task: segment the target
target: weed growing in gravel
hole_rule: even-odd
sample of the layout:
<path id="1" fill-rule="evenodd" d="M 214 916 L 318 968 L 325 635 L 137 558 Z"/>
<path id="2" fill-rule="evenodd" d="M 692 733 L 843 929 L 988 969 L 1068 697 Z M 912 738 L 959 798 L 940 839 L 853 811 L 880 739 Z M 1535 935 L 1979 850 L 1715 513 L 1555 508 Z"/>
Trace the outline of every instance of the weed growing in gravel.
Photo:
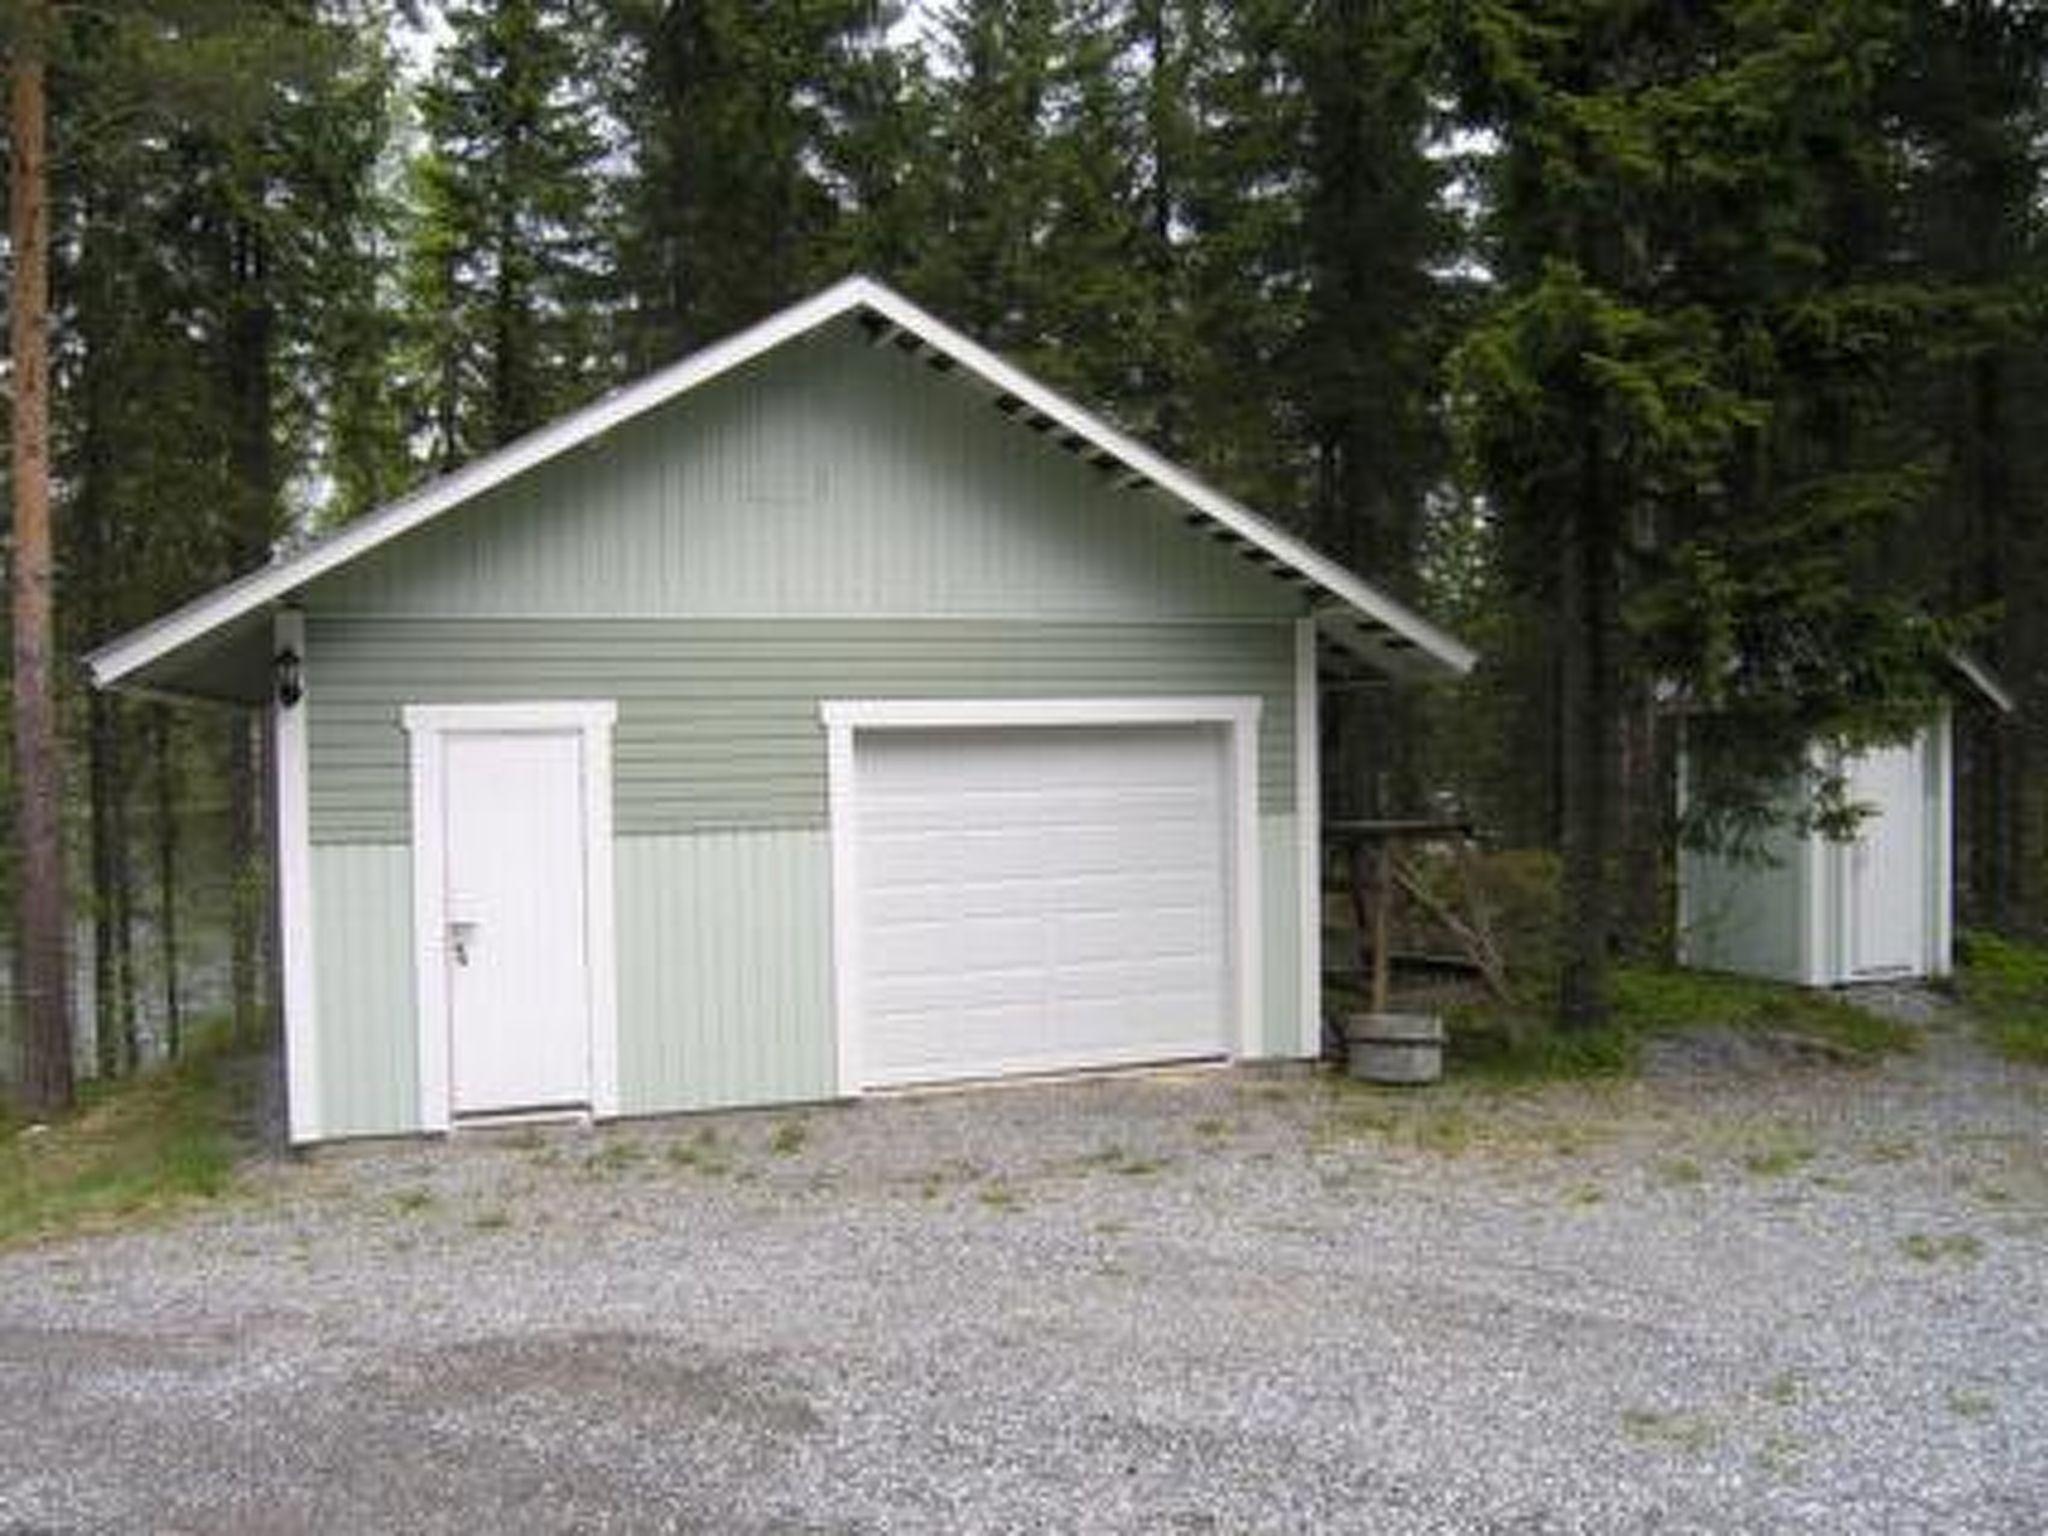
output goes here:
<path id="1" fill-rule="evenodd" d="M 472 1218 L 470 1225 L 475 1229 L 481 1231 L 495 1231 L 509 1229 L 513 1223 L 510 1213 L 501 1208 L 492 1208 L 481 1212 Z"/>
<path id="2" fill-rule="evenodd" d="M 1773 1377 L 1763 1390 L 1763 1396 L 1774 1405 L 1781 1407 L 1791 1407 L 1800 1402 L 1804 1395 L 1804 1381 L 1795 1371 L 1784 1371 Z"/>
<path id="3" fill-rule="evenodd" d="M 1995 1411 L 1995 1399 L 1987 1393 L 1970 1389 L 1952 1388 L 1947 1395 L 1947 1406 L 1959 1417 L 1976 1420 L 1990 1417 Z"/>
<path id="4" fill-rule="evenodd" d="M 615 1174 L 624 1172 L 643 1161 L 646 1153 L 638 1142 L 627 1140 L 617 1140 L 608 1143 L 590 1155 L 585 1162 L 585 1170 L 594 1174 Z"/>
<path id="5" fill-rule="evenodd" d="M 976 1197 L 981 1204 L 993 1210 L 1009 1213 L 1022 1209 L 1024 1202 L 1021 1196 L 1007 1185 L 998 1182 L 989 1184 L 978 1190 Z"/>
<path id="6" fill-rule="evenodd" d="M 1642 1443 L 1660 1445 L 1692 1452 L 1705 1451 L 1720 1439 L 1720 1429 L 1703 1414 L 1687 1412 L 1664 1413 L 1640 1408 L 1623 1410 L 1621 1421 L 1624 1431 L 1632 1438 Z"/>
<path id="7" fill-rule="evenodd" d="M 1080 1158 L 1080 1164 L 1085 1168 L 1094 1168 L 1116 1175 L 1130 1177 L 1143 1177 L 1157 1174 L 1170 1165 L 1170 1158 L 1130 1153 L 1117 1144 L 1112 1144 Z"/>
<path id="8" fill-rule="evenodd" d="M 1917 1143 L 1906 1139 L 1895 1139 L 1870 1142 L 1865 1149 L 1865 1159 L 1876 1164 L 1898 1164 L 1911 1160 L 1919 1151 Z"/>
<path id="9" fill-rule="evenodd" d="M 1983 1246 L 1979 1239 L 1967 1233 L 1959 1233 L 1937 1236 L 1921 1233 L 1913 1233 L 1902 1239 L 1899 1245 L 1903 1254 L 1919 1263 L 1932 1264 L 1948 1258 L 1965 1263 L 1974 1262 L 1982 1256 Z"/>
<path id="10" fill-rule="evenodd" d="M 530 1152 L 540 1150 L 544 1145 L 544 1140 L 537 1128 L 527 1127 L 511 1136 L 506 1143 L 508 1148 L 515 1151 Z"/>
<path id="11" fill-rule="evenodd" d="M 693 1170 L 714 1177 L 730 1172 L 731 1162 L 723 1155 L 719 1138 L 714 1128 L 702 1127 L 690 1140 L 670 1144 L 665 1155 L 667 1161 L 676 1168 Z"/>
<path id="12" fill-rule="evenodd" d="M 435 1202 L 435 1197 L 431 1191 L 423 1188 L 414 1188 L 402 1191 L 394 1198 L 393 1203 L 396 1209 L 403 1214 L 417 1214 L 430 1208 Z"/>
<path id="13" fill-rule="evenodd" d="M 791 1157 L 801 1153 L 807 1142 L 809 1133 L 807 1125 L 800 1119 L 791 1119 L 780 1122 L 769 1141 L 769 1150 L 774 1156 Z"/>
<path id="14" fill-rule="evenodd" d="M 1199 1137 L 1209 1141 L 1217 1141 L 1226 1139 L 1233 1133 L 1230 1123 L 1218 1118 L 1210 1117 L 1196 1121 L 1193 1127 L 1195 1134 Z"/>
<path id="15" fill-rule="evenodd" d="M 1806 1454 L 1806 1446 L 1798 1437 L 1783 1431 L 1775 1431 L 1767 1435 L 1757 1458 L 1765 1471 L 1776 1476 L 1788 1476 L 1798 1472 Z"/>
<path id="16" fill-rule="evenodd" d="M 1756 1145 L 1744 1154 L 1743 1165 L 1751 1175 L 1770 1178 L 1782 1177 L 1797 1171 L 1813 1160 L 1816 1150 L 1804 1141 L 1773 1140 Z"/>
<path id="17" fill-rule="evenodd" d="M 1589 1207 L 1603 1203 L 1606 1198 L 1606 1191 L 1598 1185 L 1588 1183 L 1581 1183 L 1568 1187 L 1563 1196 L 1563 1204 L 1574 1207 Z"/>
<path id="18" fill-rule="evenodd" d="M 1705 1183 L 1705 1173 L 1701 1165 L 1693 1158 L 1677 1158 L 1658 1163 L 1656 1171 L 1659 1180 L 1668 1185 L 1680 1187 L 1694 1187 Z"/>

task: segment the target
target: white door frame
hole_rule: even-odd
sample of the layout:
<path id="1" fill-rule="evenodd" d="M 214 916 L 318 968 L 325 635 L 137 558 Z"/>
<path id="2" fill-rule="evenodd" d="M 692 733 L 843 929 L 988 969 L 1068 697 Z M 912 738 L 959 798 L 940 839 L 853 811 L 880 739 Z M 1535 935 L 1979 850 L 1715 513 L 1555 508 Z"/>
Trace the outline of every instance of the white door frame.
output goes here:
<path id="1" fill-rule="evenodd" d="M 506 703 L 410 705 L 402 713 L 410 745 L 414 930 L 420 1126 L 426 1132 L 447 1132 L 453 1124 L 450 1058 L 451 1028 L 442 894 L 445 889 L 445 742 L 448 735 L 464 733 L 580 733 L 583 800 L 586 949 L 590 1031 L 590 1112 L 593 1118 L 611 1118 L 619 1113 L 613 857 L 612 735 L 617 709 L 613 701 L 550 701 Z"/>
<path id="2" fill-rule="evenodd" d="M 1262 701 L 1255 696 L 1130 698 L 826 700 L 819 713 L 827 732 L 828 810 L 832 870 L 834 1011 L 838 1092 L 844 1098 L 862 1094 L 860 955 L 857 869 L 855 736 L 867 731 L 1155 725 L 1221 725 L 1227 734 L 1225 802 L 1230 808 L 1228 860 L 1232 922 L 1229 936 L 1238 1058 L 1262 1054 L 1261 865 L 1259 837 L 1257 731 Z"/>

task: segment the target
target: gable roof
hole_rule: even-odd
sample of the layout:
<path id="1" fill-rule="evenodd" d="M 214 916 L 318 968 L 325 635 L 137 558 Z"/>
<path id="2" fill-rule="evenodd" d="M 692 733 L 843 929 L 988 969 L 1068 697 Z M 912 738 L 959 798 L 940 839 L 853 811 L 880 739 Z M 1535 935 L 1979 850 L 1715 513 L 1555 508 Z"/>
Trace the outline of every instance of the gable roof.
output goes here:
<path id="1" fill-rule="evenodd" d="M 317 580 L 529 471 L 843 317 L 856 317 L 874 342 L 910 350 L 944 373 L 981 386 L 998 410 L 1085 458 L 1131 490 L 1160 493 L 1185 507 L 1189 523 L 1239 550 L 1245 557 L 1307 590 L 1324 633 L 1392 674 L 1414 676 L 1469 672 L 1477 657 L 1463 644 L 1341 566 L 1029 376 L 876 281 L 856 275 L 412 491 L 294 553 L 276 559 L 94 650 L 85 658 L 93 683 L 103 688 L 142 682 L 138 674 L 177 653 L 202 647 Z"/>

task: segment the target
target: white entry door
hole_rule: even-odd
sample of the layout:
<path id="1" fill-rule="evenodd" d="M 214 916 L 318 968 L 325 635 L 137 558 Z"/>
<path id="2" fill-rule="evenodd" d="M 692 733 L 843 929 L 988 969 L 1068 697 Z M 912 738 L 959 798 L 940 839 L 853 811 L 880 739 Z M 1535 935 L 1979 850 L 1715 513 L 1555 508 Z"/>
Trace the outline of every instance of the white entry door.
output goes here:
<path id="1" fill-rule="evenodd" d="M 591 1099 L 591 1010 L 583 734 L 566 731 L 448 731 L 442 743 L 443 941 L 449 1038 L 449 1086 L 455 1116 L 587 1106 Z"/>
<path id="2" fill-rule="evenodd" d="M 1845 902 L 1849 971 L 1856 978 L 1919 973 L 1925 964 L 1927 867 L 1924 756 L 1917 743 L 1874 751 L 1857 760 L 1850 769 L 1851 798 L 1878 808 L 1860 826 L 1858 839 L 1848 848 Z"/>
<path id="3" fill-rule="evenodd" d="M 1228 1054 L 1233 1036 L 1231 849 L 1225 732 L 1214 725 L 882 730 L 857 734 L 854 749 L 861 1082 L 877 1086 Z"/>

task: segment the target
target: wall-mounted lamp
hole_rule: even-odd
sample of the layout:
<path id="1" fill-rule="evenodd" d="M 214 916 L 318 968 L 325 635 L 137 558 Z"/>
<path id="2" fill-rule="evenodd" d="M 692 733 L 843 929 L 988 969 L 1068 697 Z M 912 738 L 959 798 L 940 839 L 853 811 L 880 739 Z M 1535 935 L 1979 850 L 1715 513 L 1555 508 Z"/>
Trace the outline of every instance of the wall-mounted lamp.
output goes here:
<path id="1" fill-rule="evenodd" d="M 283 708 L 290 708 L 299 703 L 303 695 L 302 659 L 294 648 L 287 646 L 277 651 L 273 659 L 273 676 L 276 701 Z"/>

